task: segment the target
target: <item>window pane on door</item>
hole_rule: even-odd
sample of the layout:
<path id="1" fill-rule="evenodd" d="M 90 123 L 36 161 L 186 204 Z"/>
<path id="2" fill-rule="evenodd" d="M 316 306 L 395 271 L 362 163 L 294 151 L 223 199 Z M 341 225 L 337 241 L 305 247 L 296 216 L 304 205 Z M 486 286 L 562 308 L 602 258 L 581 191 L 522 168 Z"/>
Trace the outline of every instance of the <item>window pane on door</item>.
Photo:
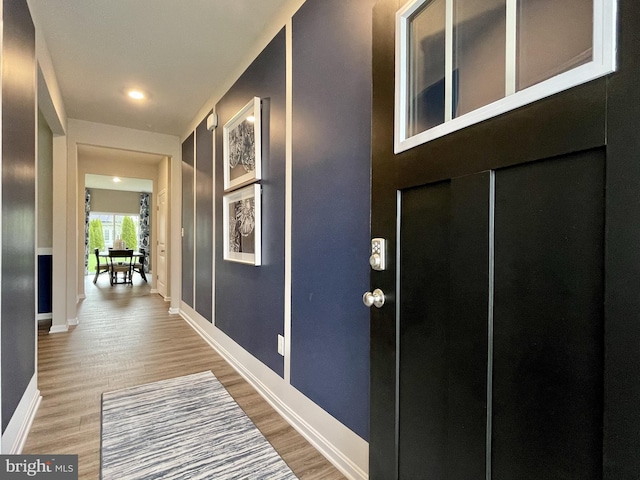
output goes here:
<path id="1" fill-rule="evenodd" d="M 453 118 L 457 117 L 505 97 L 506 15 L 506 0 L 456 0 L 454 4 L 453 59 Z"/>
<path id="2" fill-rule="evenodd" d="M 517 27 L 517 89 L 521 90 L 591 61 L 593 57 L 592 47 L 593 43 L 593 0 L 518 0 Z"/>
<path id="3" fill-rule="evenodd" d="M 446 4 L 445 0 L 434 0 L 429 2 L 414 15 L 410 22 L 409 30 L 408 81 L 408 107 L 407 131 L 409 137 L 440 124 L 444 123 L 445 119 L 445 20 Z"/>

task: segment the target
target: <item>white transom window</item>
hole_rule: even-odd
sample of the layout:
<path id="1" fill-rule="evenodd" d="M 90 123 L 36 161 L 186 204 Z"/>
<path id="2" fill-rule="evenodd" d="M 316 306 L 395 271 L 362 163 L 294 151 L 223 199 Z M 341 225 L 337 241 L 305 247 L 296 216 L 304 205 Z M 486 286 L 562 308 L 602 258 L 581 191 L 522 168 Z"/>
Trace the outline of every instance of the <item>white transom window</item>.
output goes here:
<path id="1" fill-rule="evenodd" d="M 397 153 L 612 72 L 615 68 L 616 30 L 616 0 L 412 0 L 398 12 L 396 20 L 396 52 L 395 149 Z"/>

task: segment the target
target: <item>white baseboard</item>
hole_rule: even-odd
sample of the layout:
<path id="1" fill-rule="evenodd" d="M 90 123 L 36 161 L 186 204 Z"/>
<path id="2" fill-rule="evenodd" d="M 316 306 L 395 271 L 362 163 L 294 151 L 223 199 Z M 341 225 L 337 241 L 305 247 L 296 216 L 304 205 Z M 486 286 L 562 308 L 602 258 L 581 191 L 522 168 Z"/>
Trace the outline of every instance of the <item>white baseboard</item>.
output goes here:
<path id="1" fill-rule="evenodd" d="M 67 320 L 67 325 L 70 326 L 75 326 L 79 325 L 79 321 L 78 317 L 75 318 Z"/>
<path id="2" fill-rule="evenodd" d="M 157 289 L 151 288 L 150 290 L 150 294 L 157 294 L 159 293 Z"/>
<path id="3" fill-rule="evenodd" d="M 50 312 L 48 313 L 41 313 L 37 314 L 37 319 L 38 321 L 51 320 L 52 318 L 52 313 Z"/>
<path id="4" fill-rule="evenodd" d="M 40 392 L 37 388 L 37 375 L 34 374 L 17 408 L 8 424 L 6 429 L 2 437 L 2 454 L 21 454 L 34 418 L 42 398 Z"/>
<path id="5" fill-rule="evenodd" d="M 66 325 L 52 325 L 49 331 L 50 334 L 63 333 L 67 333 L 68 331 L 68 325 L 64 324 Z"/>
<path id="6" fill-rule="evenodd" d="M 172 307 L 169 310 L 169 314 L 175 315 L 176 314 L 180 314 L 180 309 Z"/>
<path id="7" fill-rule="evenodd" d="M 329 414 L 289 384 L 282 378 L 250 354 L 218 329 L 207 322 L 201 326 L 198 321 L 188 315 L 185 311 L 181 309 L 180 314 L 205 341 L 234 367 L 282 417 L 349 479 L 364 480 L 368 479 L 368 443 Z M 204 329 L 210 328 L 213 335 Z"/>

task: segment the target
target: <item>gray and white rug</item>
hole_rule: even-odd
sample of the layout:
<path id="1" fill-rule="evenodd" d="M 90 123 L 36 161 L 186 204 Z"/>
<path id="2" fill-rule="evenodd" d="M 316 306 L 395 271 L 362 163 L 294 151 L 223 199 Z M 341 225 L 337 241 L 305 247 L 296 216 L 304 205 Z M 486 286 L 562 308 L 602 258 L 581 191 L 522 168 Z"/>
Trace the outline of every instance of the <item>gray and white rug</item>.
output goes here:
<path id="1" fill-rule="evenodd" d="M 102 480 L 165 479 L 234 479 L 293 480 L 297 478 L 271 445 L 210 371 L 105 393 L 102 397 L 101 476 Z"/>

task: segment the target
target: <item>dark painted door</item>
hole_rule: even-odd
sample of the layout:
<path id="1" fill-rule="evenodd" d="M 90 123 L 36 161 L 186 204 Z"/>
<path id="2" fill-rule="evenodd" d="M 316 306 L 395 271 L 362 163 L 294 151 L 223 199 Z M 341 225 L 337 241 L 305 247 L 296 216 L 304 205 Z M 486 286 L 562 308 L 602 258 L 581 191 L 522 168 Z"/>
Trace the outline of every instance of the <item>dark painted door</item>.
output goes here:
<path id="1" fill-rule="evenodd" d="M 371 288 L 385 291 L 385 305 L 371 310 L 371 386 L 370 475 L 371 479 L 603 479 L 605 202 L 606 134 L 606 79 L 600 79 L 397 154 L 393 152 L 395 14 L 404 2 L 381 0 L 374 9 L 373 92 L 372 236 L 387 239 L 387 269 L 371 272 Z"/>

